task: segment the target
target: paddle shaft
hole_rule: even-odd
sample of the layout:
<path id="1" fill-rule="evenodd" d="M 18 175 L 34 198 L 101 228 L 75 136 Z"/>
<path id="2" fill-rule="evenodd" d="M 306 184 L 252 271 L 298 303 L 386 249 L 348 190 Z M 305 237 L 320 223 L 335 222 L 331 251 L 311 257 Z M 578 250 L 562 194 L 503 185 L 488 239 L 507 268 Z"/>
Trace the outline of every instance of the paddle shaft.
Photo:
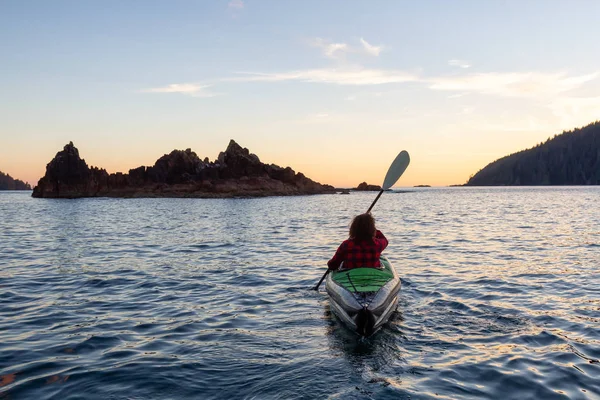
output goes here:
<path id="1" fill-rule="evenodd" d="M 367 211 L 367 213 L 369 213 L 376 203 L 384 191 L 385 190 L 381 189 L 378 194 L 377 196 Z"/>
<path id="2" fill-rule="evenodd" d="M 330 271 L 330 269 L 328 268 L 317 284 L 313 289 L 313 290 L 317 291 L 319 287 L 322 282 L 326 277 Z"/>

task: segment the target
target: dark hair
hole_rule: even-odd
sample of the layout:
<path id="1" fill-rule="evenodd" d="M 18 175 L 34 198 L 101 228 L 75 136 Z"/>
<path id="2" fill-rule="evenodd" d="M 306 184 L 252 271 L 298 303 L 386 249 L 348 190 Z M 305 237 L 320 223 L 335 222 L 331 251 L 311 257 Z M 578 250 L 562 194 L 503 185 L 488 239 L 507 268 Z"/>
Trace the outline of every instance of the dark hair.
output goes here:
<path id="1" fill-rule="evenodd" d="M 349 235 L 351 239 L 362 240 L 367 240 L 371 239 L 375 236 L 376 232 L 375 223 L 374 219 L 370 213 L 366 213 L 355 216 L 351 224 L 350 228 Z"/>

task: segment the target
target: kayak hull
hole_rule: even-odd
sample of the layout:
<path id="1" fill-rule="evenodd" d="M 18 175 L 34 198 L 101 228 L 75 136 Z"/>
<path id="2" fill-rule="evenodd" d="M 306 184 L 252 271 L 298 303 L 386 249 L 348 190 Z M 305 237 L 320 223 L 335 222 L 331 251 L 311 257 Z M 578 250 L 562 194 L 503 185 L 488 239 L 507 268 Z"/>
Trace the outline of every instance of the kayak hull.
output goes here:
<path id="1" fill-rule="evenodd" d="M 380 329 L 388 320 L 397 307 L 398 303 L 398 297 L 401 286 L 401 282 L 397 273 L 386 258 L 382 256 L 380 260 L 383 267 L 382 269 L 368 268 L 359 268 L 348 270 L 334 271 L 329 274 L 326 281 L 326 289 L 330 299 L 331 310 L 340 320 L 352 330 L 362 336 L 370 336 Z"/>

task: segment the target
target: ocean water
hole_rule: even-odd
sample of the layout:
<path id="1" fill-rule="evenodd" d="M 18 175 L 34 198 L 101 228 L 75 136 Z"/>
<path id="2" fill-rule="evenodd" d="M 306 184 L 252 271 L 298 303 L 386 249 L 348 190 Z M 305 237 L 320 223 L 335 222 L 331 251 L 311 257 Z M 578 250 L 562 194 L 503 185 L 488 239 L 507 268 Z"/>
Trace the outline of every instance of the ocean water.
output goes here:
<path id="1" fill-rule="evenodd" d="M 29 192 L 0 192 L 0 399 L 494 399 L 600 399 L 600 187 L 537 188 L 451 188 L 409 189 L 409 193 L 385 193 L 373 210 L 378 226 L 391 241 L 385 253 L 402 277 L 401 303 L 389 323 L 371 339 L 361 341 L 332 316 L 323 286 L 318 293 L 309 289 L 322 277 L 326 262 L 346 235 L 351 216 L 365 211 L 377 193 L 248 199 L 32 199 Z"/>

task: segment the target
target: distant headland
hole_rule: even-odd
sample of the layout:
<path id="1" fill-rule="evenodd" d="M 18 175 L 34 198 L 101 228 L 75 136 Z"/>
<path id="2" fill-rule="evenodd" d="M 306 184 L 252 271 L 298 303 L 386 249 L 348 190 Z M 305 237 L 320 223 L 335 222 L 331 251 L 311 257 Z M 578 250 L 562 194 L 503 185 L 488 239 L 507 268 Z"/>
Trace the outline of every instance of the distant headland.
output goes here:
<path id="1" fill-rule="evenodd" d="M 126 173 L 116 173 L 108 174 L 106 170 L 88 166 L 84 159 L 80 158 L 78 150 L 71 142 L 64 147 L 47 166 L 45 176 L 41 178 L 33 191 L 32 197 L 51 198 L 113 197 L 188 197 L 211 198 L 281 196 L 290 195 L 327 194 L 337 192 L 333 186 L 318 183 L 293 170 L 289 167 L 283 168 L 273 164 L 263 164 L 256 155 L 231 140 L 226 150 L 220 153 L 216 161 L 202 160 L 190 149 L 184 150 L 174 150 L 160 158 L 150 167 L 141 166 Z"/>
<path id="2" fill-rule="evenodd" d="M 29 184 L 18 179 L 15 179 L 9 175 L 4 173 L 0 171 L 0 190 L 31 190 L 31 186 Z"/>
<path id="3" fill-rule="evenodd" d="M 600 120 L 585 127 L 562 133 L 530 149 L 518 152 L 499 159 L 491 163 L 470 178 L 464 186 L 541 185 L 600 185 Z"/>

